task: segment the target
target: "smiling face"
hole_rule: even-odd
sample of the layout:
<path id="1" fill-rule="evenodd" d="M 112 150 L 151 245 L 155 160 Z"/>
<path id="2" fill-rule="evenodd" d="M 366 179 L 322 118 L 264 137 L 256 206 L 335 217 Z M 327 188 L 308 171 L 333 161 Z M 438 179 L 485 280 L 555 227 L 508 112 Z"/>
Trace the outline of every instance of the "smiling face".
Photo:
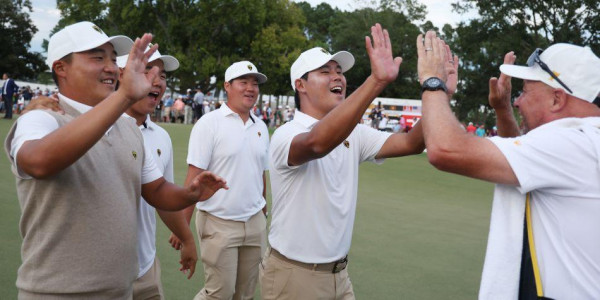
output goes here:
<path id="1" fill-rule="evenodd" d="M 130 107 L 126 112 L 129 115 L 135 118 L 138 122 L 140 124 L 145 121 L 148 114 L 152 113 L 160 100 L 163 96 L 166 90 L 166 72 L 164 69 L 164 64 L 161 59 L 157 59 L 153 61 L 148 63 L 146 67 L 146 72 L 150 71 L 155 66 L 159 68 L 159 76 L 157 76 L 153 82 L 151 90 L 149 94 L 144 98 L 140 100 Z"/>
<path id="2" fill-rule="evenodd" d="M 106 43 L 98 47 L 83 52 L 73 53 L 68 60 L 60 60 L 55 62 L 53 66 L 57 76 L 61 93 L 69 98 L 88 105 L 94 106 L 114 92 L 119 74 L 119 70 L 116 64 L 116 53 L 111 43 Z"/>
<path id="3" fill-rule="evenodd" d="M 302 110 L 307 112 L 314 110 L 319 116 L 313 116 L 319 118 L 326 114 L 338 105 L 345 99 L 346 89 L 346 79 L 342 72 L 341 66 L 336 61 L 330 61 L 323 66 L 308 73 L 307 79 L 298 79 L 302 81 L 297 87 L 301 100 L 305 100 L 301 104 Z"/>
<path id="4" fill-rule="evenodd" d="M 239 114 L 248 114 L 255 104 L 259 94 L 259 86 L 257 78 L 252 75 L 246 75 L 234 79 L 230 82 L 225 82 L 224 87 L 227 92 L 228 100 L 227 104 L 233 111 Z"/>

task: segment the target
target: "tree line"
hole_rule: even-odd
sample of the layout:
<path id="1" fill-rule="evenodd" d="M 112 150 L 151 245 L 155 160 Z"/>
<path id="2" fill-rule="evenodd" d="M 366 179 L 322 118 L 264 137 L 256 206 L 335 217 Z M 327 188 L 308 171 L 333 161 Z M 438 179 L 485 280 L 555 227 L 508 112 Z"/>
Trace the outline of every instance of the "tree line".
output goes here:
<path id="1" fill-rule="evenodd" d="M 452 4 L 454 12 L 465 13 L 475 10 L 479 16 L 452 26 L 447 24 L 437 29 L 431 21 L 425 19 L 426 7 L 417 0 L 362 0 L 362 8 L 352 11 L 342 11 L 325 3 L 313 6 L 307 3 L 282 0 L 56 0 L 62 15 L 53 32 L 78 21 L 88 20 L 98 25 L 109 35 L 120 34 L 135 37 L 151 31 L 162 52 L 175 56 L 181 61 L 181 67 L 170 76 L 168 86 L 175 91 L 198 87 L 206 91 L 222 86 L 224 70 L 233 62 L 245 59 L 253 62 L 270 78 L 261 88 L 262 93 L 274 95 L 291 95 L 289 68 L 299 54 L 310 47 L 321 46 L 331 51 L 347 50 L 354 54 L 357 64 L 346 74 L 349 94 L 370 74 L 369 62 L 364 49 L 364 36 L 368 35 L 370 26 L 377 22 L 389 30 L 395 54 L 404 58 L 397 81 L 383 90 L 382 97 L 420 99 L 420 91 L 416 68 L 416 53 L 415 40 L 418 33 L 433 29 L 441 35 L 461 59 L 459 74 L 461 79 L 455 99 L 454 109 L 460 119 L 467 119 L 490 124 L 494 122 L 487 105 L 488 79 L 499 74 L 499 66 L 505 53 L 513 50 L 517 55 L 517 64 L 524 64 L 535 48 L 545 48 L 553 43 L 564 42 L 590 46 L 595 53 L 600 53 L 600 3 L 596 0 L 527 0 L 521 1 L 499 0 L 458 0 Z M 18 77 L 34 79 L 46 69 L 41 54 L 28 52 L 29 42 L 37 30 L 28 15 L 32 8 L 29 0 L 1 0 L 7 4 L 0 6 L 0 39 L 12 47 L 0 47 L 5 59 L 0 62 L 0 69 L 12 71 Z M 520 87 L 515 81 L 515 96 Z M 213 75 L 218 79 L 211 83 Z"/>

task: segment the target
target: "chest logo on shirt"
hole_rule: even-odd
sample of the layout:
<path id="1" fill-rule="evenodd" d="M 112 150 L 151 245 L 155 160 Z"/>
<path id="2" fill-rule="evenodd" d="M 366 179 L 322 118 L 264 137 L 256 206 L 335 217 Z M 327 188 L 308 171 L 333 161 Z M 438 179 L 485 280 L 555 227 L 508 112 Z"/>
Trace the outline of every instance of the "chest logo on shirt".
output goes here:
<path id="1" fill-rule="evenodd" d="M 345 140 L 343 143 L 343 145 L 347 148 L 351 147 L 350 146 L 350 144 L 348 140 Z"/>
<path id="2" fill-rule="evenodd" d="M 132 151 L 132 155 L 135 161 L 137 158 L 137 152 L 136 151 Z"/>
<path id="3" fill-rule="evenodd" d="M 519 140 L 515 140 L 514 143 L 515 145 L 520 146 L 521 146 L 521 142 Z"/>
<path id="4" fill-rule="evenodd" d="M 257 132 L 259 138 L 260 136 L 261 138 L 261 132 Z"/>
<path id="5" fill-rule="evenodd" d="M 160 149 L 157 149 L 157 152 L 158 156 L 161 156 L 162 153 Z"/>

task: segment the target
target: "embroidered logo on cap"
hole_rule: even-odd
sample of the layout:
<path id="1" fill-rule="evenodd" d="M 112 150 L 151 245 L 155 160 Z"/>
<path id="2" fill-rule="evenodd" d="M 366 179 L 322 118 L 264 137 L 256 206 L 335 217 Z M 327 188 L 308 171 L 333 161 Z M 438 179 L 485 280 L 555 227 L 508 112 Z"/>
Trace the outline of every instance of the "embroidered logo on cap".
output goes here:
<path id="1" fill-rule="evenodd" d="M 104 33 L 98 26 L 94 25 L 91 27 L 96 31 L 102 34 L 104 34 Z"/>
<path id="2" fill-rule="evenodd" d="M 160 149 L 157 149 L 157 152 L 158 156 L 161 156 L 162 153 Z"/>
<path id="3" fill-rule="evenodd" d="M 136 151 L 132 151 L 132 155 L 136 161 L 137 158 L 137 152 Z"/>
<path id="4" fill-rule="evenodd" d="M 261 132 L 257 132 L 258 136 L 261 137 Z"/>
<path id="5" fill-rule="evenodd" d="M 247 65 L 247 67 L 250 71 L 251 70 L 253 69 L 252 65 Z"/>
<path id="6" fill-rule="evenodd" d="M 328 51 L 322 48 L 320 48 L 321 52 L 322 52 L 328 55 L 331 55 Z"/>
<path id="7" fill-rule="evenodd" d="M 350 144 L 346 139 L 343 143 L 343 145 L 347 148 L 349 148 Z"/>

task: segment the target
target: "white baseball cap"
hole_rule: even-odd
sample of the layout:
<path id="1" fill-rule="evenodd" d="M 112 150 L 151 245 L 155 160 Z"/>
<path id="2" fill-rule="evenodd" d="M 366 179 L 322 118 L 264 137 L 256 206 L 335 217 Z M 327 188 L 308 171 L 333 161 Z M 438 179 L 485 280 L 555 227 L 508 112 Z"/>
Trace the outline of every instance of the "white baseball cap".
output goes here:
<path id="1" fill-rule="evenodd" d="M 316 47 L 303 52 L 292 65 L 290 71 L 290 76 L 292 88 L 295 90 L 295 81 L 300 78 L 306 73 L 321 67 L 331 60 L 336 61 L 342 69 L 342 72 L 345 72 L 354 66 L 355 60 L 352 54 L 346 51 L 341 51 L 332 55 L 326 50 L 320 47 Z"/>
<path id="2" fill-rule="evenodd" d="M 528 66 L 519 66 L 504 64 L 500 66 L 501 72 L 512 77 L 528 80 L 540 81 L 554 88 L 561 88 L 570 95 L 589 102 L 593 102 L 600 93 L 600 76 L 597 74 L 600 69 L 600 59 L 592 51 L 589 47 L 584 47 L 563 43 L 559 43 L 551 46 L 544 50 L 539 49 L 535 51 L 528 60 Z M 556 78 L 551 75 L 550 70 L 554 74 Z M 547 70 L 543 69 L 547 66 Z"/>
<path id="3" fill-rule="evenodd" d="M 162 55 L 157 49 L 151 56 L 148 61 L 149 62 L 159 59 L 163 61 L 165 71 L 169 72 L 175 70 L 179 68 L 179 61 L 175 57 L 168 55 Z M 128 58 L 128 53 L 127 55 L 117 56 L 117 65 L 121 68 L 125 68 Z M 151 47 L 151 43 L 145 51 L 146 53 Z"/>
<path id="4" fill-rule="evenodd" d="M 129 38 L 121 35 L 109 37 L 97 26 L 90 22 L 84 21 L 67 26 L 51 36 L 48 46 L 48 56 L 46 62 L 49 67 L 52 68 L 53 63 L 69 54 L 86 51 L 97 47 L 109 42 L 113 45 L 115 51 L 118 56 L 123 55 L 128 53 L 133 45 L 133 41 Z"/>
<path id="5" fill-rule="evenodd" d="M 229 67 L 228 67 L 225 73 L 225 81 L 228 82 L 239 77 L 247 75 L 253 75 L 257 78 L 259 85 L 267 81 L 267 76 L 259 72 L 258 71 L 255 65 L 248 61 L 242 61 L 234 63 Z"/>

